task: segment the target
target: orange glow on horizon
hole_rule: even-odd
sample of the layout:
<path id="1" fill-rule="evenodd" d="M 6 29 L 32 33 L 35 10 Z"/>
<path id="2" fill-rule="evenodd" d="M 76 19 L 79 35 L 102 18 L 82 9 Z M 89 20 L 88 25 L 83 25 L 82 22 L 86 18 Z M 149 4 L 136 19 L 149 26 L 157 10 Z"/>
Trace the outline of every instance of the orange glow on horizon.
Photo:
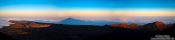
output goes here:
<path id="1" fill-rule="evenodd" d="M 31 11 L 33 12 L 29 11 L 21 11 L 23 12 L 19 11 L 11 11 L 13 12 L 9 11 L 11 12 L 4 12 L 0 13 L 0 16 L 7 17 L 108 17 L 123 16 L 175 16 L 175 12 L 173 11 L 62 11 L 64 12 L 56 11 L 33 11 L 35 12 Z"/>

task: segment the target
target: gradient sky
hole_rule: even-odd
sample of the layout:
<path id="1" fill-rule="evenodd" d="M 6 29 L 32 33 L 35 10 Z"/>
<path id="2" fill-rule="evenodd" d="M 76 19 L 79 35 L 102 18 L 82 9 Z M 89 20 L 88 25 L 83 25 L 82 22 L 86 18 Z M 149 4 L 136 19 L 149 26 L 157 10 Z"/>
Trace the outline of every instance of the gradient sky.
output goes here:
<path id="1" fill-rule="evenodd" d="M 175 0 L 0 0 L 0 14 L 1 14 L 0 16 L 31 16 L 37 17 L 40 16 L 87 16 L 85 17 L 90 16 L 175 16 L 175 11 L 174 13 L 175 5 Z M 14 15 L 17 14 L 19 15 Z M 41 14 L 43 15 L 38 15 Z"/>
<path id="2" fill-rule="evenodd" d="M 0 0 L 0 5 L 1 7 L 5 6 L 20 5 L 35 5 L 33 6 L 38 5 L 52 5 L 58 8 L 109 8 L 113 9 L 118 8 L 175 8 L 175 0 Z"/>
<path id="3" fill-rule="evenodd" d="M 46 22 L 50 21 L 53 22 L 57 22 L 64 19 L 69 17 L 78 19 L 83 20 L 93 20 L 97 21 L 101 20 L 118 22 L 122 22 L 127 23 L 127 22 L 138 23 L 148 23 L 158 21 L 162 21 L 166 23 L 168 23 L 173 22 L 174 24 L 175 18 L 175 0 L 0 0 L 0 27 L 6 25 L 8 25 L 8 20 L 33 20 L 31 21 L 40 20 L 47 20 Z M 163 16 L 169 16 L 167 17 L 161 17 Z M 130 17 L 130 16 L 134 16 L 135 17 Z M 5 17 L 9 17 L 10 18 L 7 18 Z M 157 17 L 158 15 L 160 17 Z M 155 15 L 156 17 L 154 17 Z M 171 17 L 172 16 L 174 17 Z"/>

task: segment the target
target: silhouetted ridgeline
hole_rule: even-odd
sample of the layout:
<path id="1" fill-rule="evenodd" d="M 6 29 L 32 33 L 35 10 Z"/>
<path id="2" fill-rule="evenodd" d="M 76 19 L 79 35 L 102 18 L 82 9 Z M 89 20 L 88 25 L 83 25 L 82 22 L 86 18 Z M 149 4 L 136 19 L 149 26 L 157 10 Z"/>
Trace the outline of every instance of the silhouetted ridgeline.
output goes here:
<path id="1" fill-rule="evenodd" d="M 10 35 L 15 38 L 21 40 L 108 40 L 112 39 L 115 40 L 119 39 L 124 40 L 150 40 L 150 37 L 154 37 L 157 34 L 163 34 L 174 35 L 175 31 L 173 26 L 175 26 L 175 24 L 164 24 L 163 22 L 157 21 L 152 23 L 144 24 L 146 25 L 130 24 L 124 23 L 118 24 L 114 24 L 101 26 L 89 25 L 72 25 L 58 24 L 46 23 L 42 23 L 30 21 L 17 21 L 12 20 L 8 21 L 11 22 L 10 26 L 6 26 L 6 27 L 0 29 L 0 31 L 9 35 Z"/>

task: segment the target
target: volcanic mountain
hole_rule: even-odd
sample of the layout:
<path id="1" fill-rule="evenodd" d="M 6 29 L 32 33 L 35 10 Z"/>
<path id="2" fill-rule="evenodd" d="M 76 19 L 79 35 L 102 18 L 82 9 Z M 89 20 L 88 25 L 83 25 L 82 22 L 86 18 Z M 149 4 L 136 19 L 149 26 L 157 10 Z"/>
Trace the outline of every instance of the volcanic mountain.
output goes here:
<path id="1" fill-rule="evenodd" d="M 68 18 L 66 19 L 65 19 L 59 22 L 56 23 L 58 24 L 62 24 L 75 25 L 100 25 L 98 26 L 105 25 L 115 24 L 119 22 L 115 22 L 105 21 L 87 21 L 76 19 L 72 18 Z"/>

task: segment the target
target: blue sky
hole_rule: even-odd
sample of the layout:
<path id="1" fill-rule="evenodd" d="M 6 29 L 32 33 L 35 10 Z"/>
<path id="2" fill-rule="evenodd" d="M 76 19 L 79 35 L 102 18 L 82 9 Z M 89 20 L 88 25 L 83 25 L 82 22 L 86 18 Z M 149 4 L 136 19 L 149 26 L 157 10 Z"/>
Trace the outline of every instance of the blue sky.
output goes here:
<path id="1" fill-rule="evenodd" d="M 84 20 L 100 20 L 115 21 L 117 20 L 123 22 L 128 22 L 133 20 L 134 22 L 138 22 L 138 20 L 141 20 L 141 22 L 148 22 L 157 21 L 153 18 L 151 17 L 146 20 L 141 18 L 139 19 L 129 18 L 126 16 L 141 16 L 145 17 L 150 16 L 158 16 L 162 18 L 160 18 L 157 20 L 160 21 L 171 22 L 175 20 L 171 20 L 175 17 L 167 18 L 163 18 L 161 16 L 175 16 L 174 9 L 175 9 L 175 0 L 0 0 L 0 13 L 1 11 L 0 16 L 5 17 L 45 17 L 65 17 L 63 18 L 71 17 Z M 76 9 L 66 11 L 64 10 L 57 10 L 52 11 L 52 9 L 59 9 L 61 8 L 65 9 L 64 8 L 68 9 L 70 8 L 74 8 Z M 103 10 L 97 11 L 99 10 L 93 10 L 97 8 L 104 9 L 112 9 L 112 10 Z M 160 9 L 159 8 L 172 9 L 174 10 L 158 10 Z M 119 16 L 125 16 L 128 18 L 124 18 L 120 17 L 121 18 L 115 18 Z M 86 9 L 90 9 L 90 11 L 88 10 L 83 10 L 84 8 Z M 113 8 L 114 9 L 119 9 L 119 12 L 118 10 L 114 10 L 113 12 Z M 122 9 L 129 9 L 128 11 Z M 143 9 L 148 9 L 148 10 L 141 10 Z M 76 10 L 77 8 L 81 10 Z M 51 9 L 51 11 L 49 10 L 48 12 L 48 9 Z M 136 8 L 137 9 L 132 9 L 132 8 Z M 40 20 L 44 20 L 46 19 L 42 19 Z M 47 19 L 45 20 L 49 20 L 51 19 Z M 15 11 L 18 10 L 19 8 L 19 11 Z M 154 9 L 156 9 L 156 10 L 151 10 Z M 5 11 L 3 10 L 4 8 L 5 10 Z M 42 10 L 40 11 L 38 11 L 38 10 Z M 94 17 L 98 17 L 96 18 L 94 18 Z M 52 19 L 55 20 L 55 18 Z M 130 10 L 131 7 L 131 12 Z M 83 18 L 78 18 L 81 17 Z M 22 18 L 18 18 L 20 19 Z M 3 24 L 5 24 L 4 22 Z M 150 10 L 149 9 L 152 9 Z M 107 18 L 104 18 L 105 17 Z M 168 21 L 169 20 L 171 21 Z"/>
<path id="2" fill-rule="evenodd" d="M 0 0 L 0 7 L 16 6 L 21 5 L 31 5 L 35 6 L 38 5 L 42 7 L 42 5 L 55 6 L 53 7 L 60 8 L 107 8 L 111 9 L 124 8 L 167 8 L 171 9 L 173 8 L 174 10 L 175 6 L 175 0 Z"/>
<path id="3" fill-rule="evenodd" d="M 68 7 L 75 7 L 86 8 L 90 7 L 91 8 L 175 8 L 175 1 L 173 0 L 168 0 L 170 1 L 166 0 L 158 0 L 160 1 L 156 0 L 155 1 L 153 0 L 92 0 L 94 1 L 90 0 L 86 1 L 82 0 L 74 1 L 76 0 L 66 1 L 61 1 L 59 0 L 54 2 L 57 2 L 55 3 L 59 8 L 59 6 Z"/>

